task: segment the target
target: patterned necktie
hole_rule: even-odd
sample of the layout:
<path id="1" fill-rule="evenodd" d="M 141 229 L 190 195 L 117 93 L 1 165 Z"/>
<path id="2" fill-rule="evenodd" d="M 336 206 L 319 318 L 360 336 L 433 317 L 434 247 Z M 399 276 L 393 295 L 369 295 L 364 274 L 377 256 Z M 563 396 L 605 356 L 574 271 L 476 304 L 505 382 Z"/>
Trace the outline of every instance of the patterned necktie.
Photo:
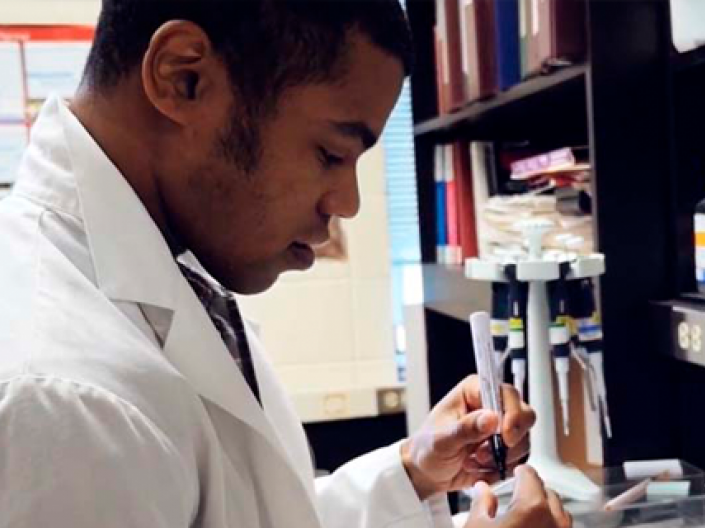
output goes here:
<path id="1" fill-rule="evenodd" d="M 232 357 L 238 366 L 256 399 L 261 403 L 261 399 L 249 345 L 241 315 L 234 294 L 185 265 L 178 262 L 180 270 L 189 283 L 202 304 L 219 333 Z"/>

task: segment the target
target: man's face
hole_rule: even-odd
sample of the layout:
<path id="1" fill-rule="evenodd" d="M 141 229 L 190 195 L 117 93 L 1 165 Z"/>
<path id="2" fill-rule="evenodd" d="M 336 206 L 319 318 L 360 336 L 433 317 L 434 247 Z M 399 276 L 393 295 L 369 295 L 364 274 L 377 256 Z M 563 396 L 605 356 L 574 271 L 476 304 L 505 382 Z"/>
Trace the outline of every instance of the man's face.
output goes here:
<path id="1" fill-rule="evenodd" d="M 158 169 L 158 184 L 169 226 L 184 245 L 191 250 L 210 273 L 227 287 L 240 293 L 258 293 L 270 287 L 283 271 L 304 270 L 312 266 L 314 259 L 312 247 L 327 241 L 329 224 L 333 217 L 351 218 L 359 211 L 359 199 L 356 166 L 359 158 L 380 135 L 401 90 L 404 72 L 399 61 L 362 37 L 351 37 L 353 43 L 346 75 L 335 84 L 299 86 L 284 93 L 274 114 L 261 122 L 248 125 L 233 117 L 238 111 L 222 112 L 222 108 L 233 108 L 233 90 L 226 85 L 204 110 L 200 123 L 185 130 L 184 137 L 170 145 L 171 156 Z M 259 137 L 260 152 L 255 164 L 248 170 L 234 158 L 253 131 L 253 126 Z"/>

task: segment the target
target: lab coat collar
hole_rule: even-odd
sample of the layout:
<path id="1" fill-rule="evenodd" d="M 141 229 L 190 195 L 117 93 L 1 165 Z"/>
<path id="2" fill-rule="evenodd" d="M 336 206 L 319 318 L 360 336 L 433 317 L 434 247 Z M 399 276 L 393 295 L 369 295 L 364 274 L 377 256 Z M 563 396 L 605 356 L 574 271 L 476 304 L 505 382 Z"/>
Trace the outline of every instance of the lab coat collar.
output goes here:
<path id="1" fill-rule="evenodd" d="M 99 287 L 109 299 L 152 306 L 173 311 L 173 317 L 164 347 L 164 354 L 191 384 L 197 392 L 261 434 L 284 459 L 290 461 L 273 428 L 192 289 L 182 275 L 163 236 L 135 192 L 78 120 L 63 102 L 54 97 L 45 104 L 34 126 L 30 145 L 14 191 L 83 221 Z"/>
<path id="2" fill-rule="evenodd" d="M 141 303 L 174 310 L 176 303 L 180 274 L 164 238 L 144 206 L 128 183 L 76 117 L 58 97 L 52 96 L 44 105 L 32 129 L 30 144 L 20 169 L 18 181 L 13 192 L 25 195 L 49 207 L 70 215 L 83 222 L 92 256 L 98 286 L 111 300 Z"/>
<path id="3" fill-rule="evenodd" d="M 173 309 L 176 305 L 179 282 L 183 281 L 170 249 L 163 236 L 146 209 L 126 180 L 66 105 L 55 99 L 49 104 L 56 104 L 62 122 L 76 180 L 83 217 L 92 254 L 99 288 L 111 299 L 132 302 Z"/>

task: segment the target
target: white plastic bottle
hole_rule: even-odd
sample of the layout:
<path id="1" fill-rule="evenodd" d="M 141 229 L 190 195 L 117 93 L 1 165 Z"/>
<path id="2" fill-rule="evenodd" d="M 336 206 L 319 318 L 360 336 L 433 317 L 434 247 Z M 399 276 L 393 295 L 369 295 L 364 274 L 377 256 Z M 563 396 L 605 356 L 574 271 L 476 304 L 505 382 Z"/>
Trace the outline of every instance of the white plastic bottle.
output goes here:
<path id="1" fill-rule="evenodd" d="M 699 292 L 705 295 L 705 199 L 697 203 L 694 219 L 694 228 L 695 234 L 694 238 L 695 248 L 695 262 L 697 286 Z"/>
<path id="2" fill-rule="evenodd" d="M 672 33 L 674 47 L 681 53 L 689 51 L 697 47 L 705 45 L 705 8 L 705 1 L 701 0 L 670 0 L 670 6 Z"/>

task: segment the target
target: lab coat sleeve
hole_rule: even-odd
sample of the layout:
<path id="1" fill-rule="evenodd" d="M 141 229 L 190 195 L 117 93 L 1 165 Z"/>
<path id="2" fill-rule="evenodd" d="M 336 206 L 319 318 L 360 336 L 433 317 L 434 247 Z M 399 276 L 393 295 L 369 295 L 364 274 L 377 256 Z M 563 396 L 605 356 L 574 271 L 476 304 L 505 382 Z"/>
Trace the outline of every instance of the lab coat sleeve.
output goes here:
<path id="1" fill-rule="evenodd" d="M 400 444 L 398 443 L 370 453 L 354 460 L 343 466 L 331 475 L 317 479 L 316 484 L 321 520 L 324 528 L 453 528 L 448 502 L 445 494 L 435 496 L 424 502 L 420 501 L 401 462 Z"/>
<path id="2" fill-rule="evenodd" d="M 63 379 L 22 376 L 0 383 L 0 528 L 21 527 L 86 528 L 187 528 L 193 515 L 192 498 L 198 491 L 189 489 L 186 465 L 166 437 L 135 407 L 104 390 Z"/>

